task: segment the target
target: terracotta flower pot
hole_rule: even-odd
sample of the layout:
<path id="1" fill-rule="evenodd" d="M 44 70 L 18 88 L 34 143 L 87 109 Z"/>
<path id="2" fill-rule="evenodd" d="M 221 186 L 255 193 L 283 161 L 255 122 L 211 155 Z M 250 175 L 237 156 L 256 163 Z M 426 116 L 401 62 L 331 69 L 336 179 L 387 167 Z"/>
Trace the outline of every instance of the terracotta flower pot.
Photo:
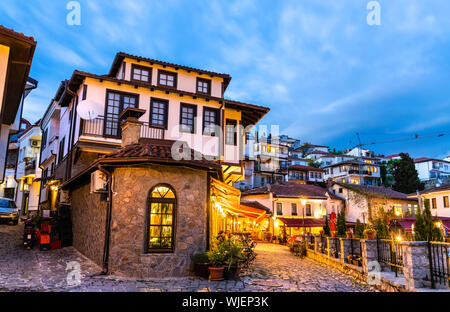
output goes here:
<path id="1" fill-rule="evenodd" d="M 224 279 L 223 274 L 224 268 L 223 266 L 221 267 L 216 268 L 212 267 L 209 267 L 209 273 L 210 271 L 209 279 L 213 281 L 220 281 Z"/>
<path id="2" fill-rule="evenodd" d="M 223 275 L 226 280 L 230 280 L 239 278 L 242 267 L 240 266 L 233 265 L 230 267 L 227 266 L 224 268 Z"/>
<path id="3" fill-rule="evenodd" d="M 194 274 L 197 276 L 207 279 L 209 278 L 209 267 L 210 263 L 194 263 Z"/>
<path id="4" fill-rule="evenodd" d="M 336 237 L 336 233 L 334 232 L 332 232 L 331 235 L 332 237 Z"/>
<path id="5" fill-rule="evenodd" d="M 348 239 L 352 238 L 352 234 L 351 233 L 347 233 L 347 238 L 350 238 Z"/>
<path id="6" fill-rule="evenodd" d="M 373 240 L 375 237 L 375 232 L 368 232 L 370 233 L 366 233 L 366 239 L 371 240 Z"/>

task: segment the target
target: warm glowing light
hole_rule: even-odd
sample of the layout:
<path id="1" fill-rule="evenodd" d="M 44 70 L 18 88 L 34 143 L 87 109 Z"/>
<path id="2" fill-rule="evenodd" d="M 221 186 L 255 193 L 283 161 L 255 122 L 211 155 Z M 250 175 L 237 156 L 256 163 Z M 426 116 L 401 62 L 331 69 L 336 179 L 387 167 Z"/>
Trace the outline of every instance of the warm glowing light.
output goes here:
<path id="1" fill-rule="evenodd" d="M 306 200 L 305 199 L 301 199 L 300 201 L 303 207 L 306 203 Z"/>
<path id="2" fill-rule="evenodd" d="M 441 226 L 441 222 L 437 222 L 435 223 L 436 227 L 440 228 Z"/>
<path id="3" fill-rule="evenodd" d="M 277 220 L 275 220 L 274 225 L 276 227 L 280 226 L 279 225 L 279 221 Z"/>
<path id="4" fill-rule="evenodd" d="M 398 217 L 400 215 L 400 211 L 398 210 L 396 210 L 395 213 Z"/>
<path id="5" fill-rule="evenodd" d="M 49 188 L 53 191 L 57 191 L 58 190 L 58 186 L 53 185 Z"/>
<path id="6" fill-rule="evenodd" d="M 398 241 L 402 241 L 402 237 L 400 235 L 396 237 L 397 242 Z"/>

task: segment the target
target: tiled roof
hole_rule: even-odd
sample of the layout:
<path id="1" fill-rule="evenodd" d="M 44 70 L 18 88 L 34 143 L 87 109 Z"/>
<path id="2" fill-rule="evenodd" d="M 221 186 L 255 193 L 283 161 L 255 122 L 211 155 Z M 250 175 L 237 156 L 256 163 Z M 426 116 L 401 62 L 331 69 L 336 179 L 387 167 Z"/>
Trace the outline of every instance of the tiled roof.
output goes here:
<path id="1" fill-rule="evenodd" d="M 327 193 L 330 197 L 331 199 L 338 200 L 344 200 L 346 199 L 338 195 L 331 191 L 328 191 Z"/>
<path id="2" fill-rule="evenodd" d="M 191 160 L 177 160 L 172 157 L 172 146 L 175 141 L 169 140 L 162 140 L 141 138 L 138 143 L 128 145 L 112 153 L 105 155 L 100 158 L 101 163 L 112 161 L 114 162 L 127 161 L 127 162 L 134 161 L 148 161 L 162 163 L 174 163 L 215 169 L 219 169 L 221 168 L 220 164 L 214 161 L 206 159 L 202 154 L 191 148 Z"/>
<path id="3" fill-rule="evenodd" d="M 433 161 L 443 162 L 450 163 L 450 162 L 446 161 L 446 160 L 430 158 L 426 157 L 418 157 L 420 158 L 415 158 L 414 161 L 416 163 L 424 162 Z"/>
<path id="4" fill-rule="evenodd" d="M 280 184 L 271 184 L 243 192 L 241 196 L 248 196 L 262 194 L 267 194 L 273 192 L 274 196 L 279 197 L 300 197 L 322 199 L 327 199 L 325 193 L 325 189 L 318 186 L 307 184 L 301 184 L 290 182 L 284 182 Z"/>
<path id="5" fill-rule="evenodd" d="M 263 210 L 267 212 L 267 213 L 271 213 L 271 210 L 267 207 L 256 201 L 251 201 L 241 200 L 240 203 L 242 205 L 254 208 Z"/>
<path id="6" fill-rule="evenodd" d="M 374 197 L 378 197 L 396 199 L 407 200 L 411 200 L 411 198 L 408 198 L 408 195 L 383 186 L 374 186 L 354 184 L 350 184 L 338 182 L 334 182 L 334 183 L 344 187 L 351 190 L 358 190 L 373 196 Z"/>
<path id="7" fill-rule="evenodd" d="M 299 170 L 306 171 L 304 170 L 313 171 L 319 171 L 324 172 L 325 170 L 320 168 L 310 167 L 312 166 L 297 165 L 293 165 L 287 168 L 290 170 Z"/>
<path id="8" fill-rule="evenodd" d="M 434 193 L 435 192 L 450 191 L 450 182 L 449 184 L 445 184 L 438 187 L 436 187 L 428 189 L 421 191 L 420 192 L 421 195 L 424 194 Z M 416 196 L 417 198 L 417 193 L 411 193 L 413 194 L 409 194 L 409 196 Z"/>
<path id="9" fill-rule="evenodd" d="M 33 37 L 29 36 L 26 36 L 22 33 L 15 32 L 14 30 L 7 28 L 1 25 L 0 26 L 0 33 L 14 38 L 19 40 L 26 41 L 30 43 L 35 45 L 36 43 Z"/>

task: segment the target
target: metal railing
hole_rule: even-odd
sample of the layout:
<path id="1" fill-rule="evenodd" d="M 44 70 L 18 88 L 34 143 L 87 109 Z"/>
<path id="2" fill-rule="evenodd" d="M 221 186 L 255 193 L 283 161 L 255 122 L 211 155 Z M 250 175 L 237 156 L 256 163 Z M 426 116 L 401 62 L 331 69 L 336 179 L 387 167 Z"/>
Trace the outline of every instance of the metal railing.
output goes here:
<path id="1" fill-rule="evenodd" d="M 321 235 L 320 243 L 318 247 L 319 252 L 323 254 L 327 254 L 328 252 L 328 241 L 326 237 L 322 236 Z"/>
<path id="2" fill-rule="evenodd" d="M 307 237 L 307 248 L 311 250 L 314 250 L 315 248 L 315 237 L 312 235 L 308 236 Z"/>
<path id="3" fill-rule="evenodd" d="M 103 116 L 100 116 L 96 118 L 91 120 L 82 120 L 80 131 L 80 135 L 92 136 L 97 137 L 112 137 L 120 139 L 122 135 L 120 126 L 118 125 L 121 123 L 116 120 L 117 125 L 117 129 L 112 129 L 111 133 L 115 133 L 118 135 L 105 135 L 105 120 Z M 150 124 L 146 122 L 143 122 L 141 128 L 140 138 L 160 139 L 164 139 L 164 128 L 150 126 Z"/>
<path id="4" fill-rule="evenodd" d="M 436 283 L 443 285 L 450 286 L 450 243 L 438 242 L 428 242 L 428 249 L 429 261 L 431 276 L 431 282 L 432 288 L 436 288 Z"/>
<path id="5" fill-rule="evenodd" d="M 383 263 L 391 267 L 391 270 L 395 272 L 395 276 L 397 277 L 400 270 L 402 274 L 403 272 L 404 265 L 403 260 L 403 249 L 401 245 L 393 240 L 387 239 L 377 239 L 377 248 L 378 262 Z"/>
<path id="6" fill-rule="evenodd" d="M 355 258 L 359 258 L 359 260 L 357 260 L 358 264 L 358 266 L 361 266 L 362 264 L 362 249 L 361 240 L 356 238 L 351 238 L 350 241 L 350 253 L 351 255 L 357 257 Z"/>
<path id="7" fill-rule="evenodd" d="M 341 248 L 340 239 L 336 238 L 333 238 L 334 242 L 334 251 L 332 255 L 336 258 L 339 258 L 341 253 Z"/>

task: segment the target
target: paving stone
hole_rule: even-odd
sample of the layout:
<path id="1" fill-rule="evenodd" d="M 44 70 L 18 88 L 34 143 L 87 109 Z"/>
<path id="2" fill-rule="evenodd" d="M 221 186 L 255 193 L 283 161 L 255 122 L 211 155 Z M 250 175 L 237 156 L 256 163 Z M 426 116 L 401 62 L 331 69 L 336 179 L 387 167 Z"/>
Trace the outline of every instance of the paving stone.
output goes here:
<path id="1" fill-rule="evenodd" d="M 0 291 L 36 291 L 99 292 L 112 291 L 123 292 L 127 291 L 140 292 L 181 292 L 185 291 L 196 292 L 213 292 L 234 291 L 303 292 L 308 291 L 331 292 L 375 291 L 375 289 L 354 281 L 348 276 L 337 270 L 307 258 L 300 259 L 289 252 L 288 247 L 272 244 L 258 244 L 256 248 L 257 256 L 253 267 L 238 281 L 222 281 L 214 282 L 194 277 L 180 278 L 157 278 L 144 280 L 115 276 L 100 276 L 101 268 L 72 247 L 49 251 L 27 250 L 22 246 L 23 225 L 12 226 L 5 224 L 0 224 Z M 76 285 L 68 284 L 68 274 L 74 274 L 68 264 L 74 261 L 79 262 L 81 271 L 79 275 L 82 284 Z"/>

